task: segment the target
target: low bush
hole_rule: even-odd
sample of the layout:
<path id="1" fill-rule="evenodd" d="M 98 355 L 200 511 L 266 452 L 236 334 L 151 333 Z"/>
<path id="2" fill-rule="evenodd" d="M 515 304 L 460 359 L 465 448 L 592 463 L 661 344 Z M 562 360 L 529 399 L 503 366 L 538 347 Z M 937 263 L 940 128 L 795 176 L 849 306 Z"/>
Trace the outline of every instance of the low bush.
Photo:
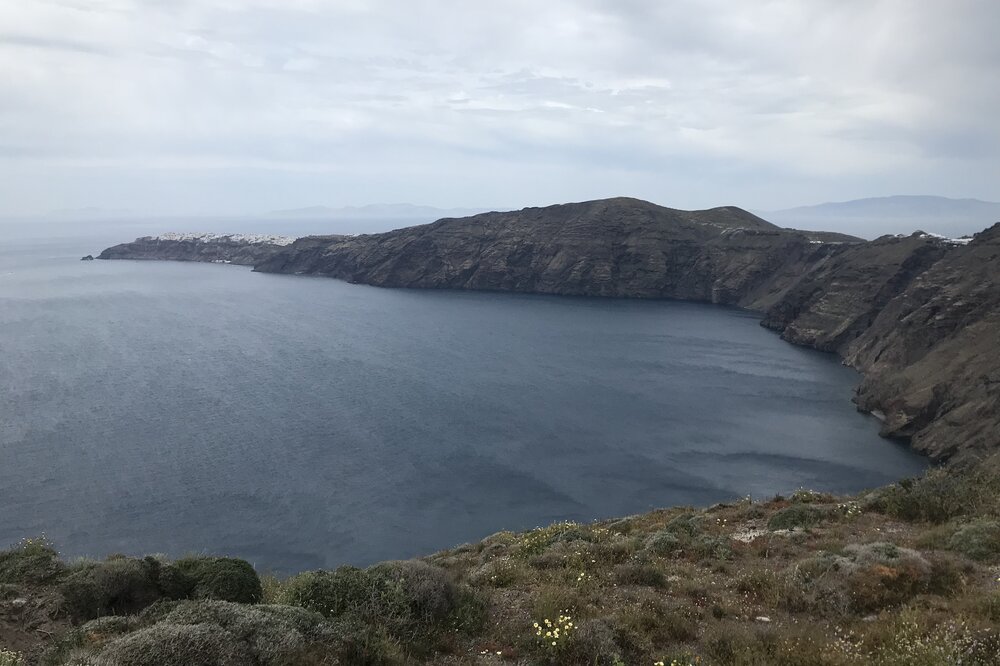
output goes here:
<path id="1" fill-rule="evenodd" d="M 100 562 L 84 562 L 72 568 L 61 583 L 60 588 L 67 610 L 72 617 L 78 620 L 85 620 L 107 615 L 134 614 L 161 598 L 161 591 L 158 584 L 159 563 L 154 558 L 138 559 L 121 559 L 117 558 Z"/>
<path id="2" fill-rule="evenodd" d="M 966 524 L 958 529 L 947 542 L 948 549 L 958 552 L 973 560 L 991 563 L 1000 561 L 1000 522 L 994 520 L 982 519 Z"/>
<path id="3" fill-rule="evenodd" d="M 58 558 L 58 554 L 50 542 L 43 538 L 41 539 L 25 539 L 9 549 L 0 551 L 0 583 L 4 584 L 43 583 L 51 582 L 60 577 L 65 571 L 66 567 Z"/>
<path id="4" fill-rule="evenodd" d="M 985 472 L 974 472 L 958 473 L 942 469 L 936 469 L 917 479 L 906 479 L 874 493 L 866 499 L 866 508 L 884 513 L 903 520 L 942 523 L 957 517 L 990 513 L 996 515 L 1000 498 L 1000 475 L 991 475 Z"/>
<path id="5" fill-rule="evenodd" d="M 571 637 L 559 651 L 554 653 L 549 650 L 540 650 L 541 654 L 549 663 L 561 666 L 620 666 L 624 663 L 621 650 L 616 643 L 614 630 L 605 622 L 601 620 L 583 621 L 579 626 L 575 627 Z"/>
<path id="6" fill-rule="evenodd" d="M 162 576 L 164 585 L 169 586 L 171 598 L 201 598 L 249 604 L 260 602 L 263 596 L 261 581 L 253 567 L 246 560 L 224 557 L 190 557 L 178 560 L 170 567 L 165 567 Z"/>
<path id="7" fill-rule="evenodd" d="M 420 636 L 426 637 L 454 624 L 454 613 L 458 608 L 459 593 L 451 577 L 444 569 L 416 560 L 383 563 L 364 570 L 353 567 L 342 567 L 332 572 L 320 571 L 311 572 L 294 577 L 287 582 L 283 597 L 283 602 L 307 608 L 329 617 L 361 622 L 384 628 L 390 635 L 413 639 Z"/>
<path id="8" fill-rule="evenodd" d="M 243 603 L 257 603 L 262 597 L 260 580 L 250 564 L 240 559 L 208 557 L 185 558 L 172 564 L 165 564 L 153 557 L 140 559 L 113 556 L 103 562 L 84 562 L 71 568 L 60 583 L 59 588 L 64 598 L 67 611 L 77 620 L 86 620 L 102 616 L 136 613 L 162 598 L 175 600 L 193 598 L 213 599 Z"/>
<path id="9" fill-rule="evenodd" d="M 808 503 L 798 503 L 777 511 L 768 521 L 768 528 L 772 530 L 786 530 L 811 527 L 817 524 L 823 519 L 824 515 L 822 510 Z"/>
<path id="10" fill-rule="evenodd" d="M 473 588 L 463 584 L 456 591 L 454 608 L 451 613 L 452 619 L 452 625 L 455 631 L 470 635 L 482 629 L 489 615 L 489 600 L 488 596 Z"/>
<path id="11" fill-rule="evenodd" d="M 651 587 L 662 588 L 667 586 L 666 577 L 663 572 L 652 566 L 644 564 L 624 564 L 617 566 L 614 570 L 614 575 L 616 580 L 619 584 L 626 585 L 646 586 Z"/>
<path id="12" fill-rule="evenodd" d="M 662 530 L 653 534 L 646 540 L 645 547 L 648 551 L 658 556 L 665 557 L 669 556 L 679 551 L 683 548 L 682 540 L 672 531 Z"/>
<path id="13" fill-rule="evenodd" d="M 869 663 L 878 666 L 995 666 L 1000 649 L 1000 635 L 994 630 L 974 627 L 964 622 L 923 614 L 913 610 L 906 610 L 897 614 L 880 616 L 863 635 L 856 635 L 841 648 L 854 659 L 851 663 Z"/>
<path id="14" fill-rule="evenodd" d="M 521 577 L 523 573 L 523 566 L 520 562 L 508 557 L 501 557 L 486 562 L 473 570 L 469 573 L 469 580 L 473 585 L 500 588 L 508 587 L 516 583 Z"/>
<path id="15" fill-rule="evenodd" d="M 179 625 L 161 623 L 127 635 L 111 642 L 100 653 L 102 662 L 132 666 L 242 666 L 253 662 L 254 658 L 247 646 L 239 644 L 233 635 L 218 627 L 205 624 Z"/>
<path id="16" fill-rule="evenodd" d="M 670 520 L 665 527 L 664 530 L 679 536 L 693 537 L 701 533 L 703 518 L 697 514 L 693 513 L 683 513 Z"/>
<path id="17" fill-rule="evenodd" d="M 606 542 L 595 545 L 591 551 L 594 559 L 603 564 L 615 564 L 624 562 L 630 559 L 639 549 L 642 543 L 638 538 L 622 536 L 620 536 Z"/>
<path id="18" fill-rule="evenodd" d="M 338 617 L 350 611 L 355 611 L 372 598 L 370 581 L 363 570 L 350 566 L 344 566 L 332 571 L 316 571 L 303 573 L 288 579 L 280 602 L 301 607 L 322 614 L 327 617 Z"/>
<path id="19" fill-rule="evenodd" d="M 567 612 L 574 616 L 578 616 L 586 606 L 586 602 L 576 589 L 557 585 L 545 585 L 540 587 L 532 602 L 532 616 L 542 618 L 554 618 L 562 613 Z"/>
<path id="20" fill-rule="evenodd" d="M 401 641 L 387 632 L 385 628 L 362 622 L 351 620 L 342 620 L 334 623 L 336 639 L 327 654 L 315 662 L 317 666 L 331 663 L 330 658 L 334 658 L 332 664 L 341 664 L 353 666 L 400 666 L 413 663 L 408 658 Z M 297 662 L 294 666 L 300 666 Z"/>
<path id="21" fill-rule="evenodd" d="M 454 609 L 456 602 L 456 587 L 450 574 L 443 569 L 418 560 L 405 560 L 379 564 L 366 570 L 376 581 L 379 588 L 386 591 L 393 599 L 389 606 L 400 608 L 402 612 L 396 619 L 397 628 L 401 627 L 414 628 L 418 626 L 429 626 L 445 620 Z"/>
<path id="22" fill-rule="evenodd" d="M 693 540 L 692 545 L 693 552 L 702 560 L 709 560 L 722 561 L 731 559 L 735 554 L 728 540 L 724 538 L 707 535 L 703 535 Z"/>
<path id="23" fill-rule="evenodd" d="M 236 604 L 212 600 L 188 601 L 156 603 L 137 617 L 123 618 L 101 618 L 88 623 L 75 632 L 72 641 L 66 641 L 49 655 L 48 663 L 97 664 L 112 666 L 221 666 L 251 664 L 262 666 L 284 666 L 310 663 L 309 656 L 335 651 L 336 635 L 320 615 L 296 607 Z"/>

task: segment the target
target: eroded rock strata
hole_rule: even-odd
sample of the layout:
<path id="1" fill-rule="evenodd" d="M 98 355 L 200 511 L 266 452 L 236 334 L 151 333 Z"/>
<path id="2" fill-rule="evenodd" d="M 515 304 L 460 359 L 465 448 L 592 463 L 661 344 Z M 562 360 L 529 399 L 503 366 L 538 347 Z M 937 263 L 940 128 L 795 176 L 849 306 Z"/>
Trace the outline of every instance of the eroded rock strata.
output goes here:
<path id="1" fill-rule="evenodd" d="M 610 297 L 671 298 L 741 306 L 765 313 L 762 323 L 790 342 L 838 353 L 865 376 L 857 396 L 859 408 L 885 416 L 883 434 L 909 440 L 914 447 L 938 459 L 960 454 L 970 458 L 1000 446 L 1000 289 L 996 280 L 1000 261 L 1000 224 L 962 244 L 918 232 L 906 237 L 884 237 L 867 243 L 848 236 L 782 229 L 737 207 L 724 207 L 701 211 L 677 211 L 634 199 L 620 198 L 506 212 L 493 212 L 371 235 L 304 237 L 286 245 L 247 246 L 146 239 L 108 249 L 99 258 L 221 260 L 254 265 L 256 271 L 318 275 L 384 287 L 470 289 Z"/>
<path id="2" fill-rule="evenodd" d="M 169 233 L 159 236 L 142 237 L 130 242 L 104 249 L 97 259 L 163 260 L 229 263 L 251 266 L 266 260 L 269 256 L 293 242 L 294 238 L 282 236 L 251 234 L 185 234 Z"/>

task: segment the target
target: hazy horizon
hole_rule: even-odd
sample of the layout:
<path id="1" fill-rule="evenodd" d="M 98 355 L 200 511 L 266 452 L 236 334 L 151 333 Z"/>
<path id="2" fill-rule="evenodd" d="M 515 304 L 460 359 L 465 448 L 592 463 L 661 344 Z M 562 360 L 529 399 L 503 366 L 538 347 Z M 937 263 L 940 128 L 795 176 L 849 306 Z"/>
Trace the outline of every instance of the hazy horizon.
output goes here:
<path id="1" fill-rule="evenodd" d="M 760 211 L 906 192 L 1000 201 L 1000 89 L 995 85 L 1000 49 L 991 29 L 1000 19 L 1000 5 L 986 0 L 915 4 L 892 0 L 864 3 L 823 0 L 817 3 L 567 0 L 505 3 L 504 11 L 445 0 L 412 3 L 285 0 L 142 2 L 138 0 L 43 0 L 0 6 L 0 216 L 32 215 L 54 210 L 99 207 L 163 215 L 248 215 L 312 205 L 343 206 L 398 201 L 441 207 L 522 207 L 623 195 L 690 210 L 728 204 Z"/>

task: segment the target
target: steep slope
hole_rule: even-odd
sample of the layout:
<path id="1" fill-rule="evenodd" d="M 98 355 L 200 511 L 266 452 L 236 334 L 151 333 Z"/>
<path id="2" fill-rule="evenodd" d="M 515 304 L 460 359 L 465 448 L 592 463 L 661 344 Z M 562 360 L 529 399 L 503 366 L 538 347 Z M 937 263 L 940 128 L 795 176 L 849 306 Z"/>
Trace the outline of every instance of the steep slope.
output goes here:
<path id="1" fill-rule="evenodd" d="M 949 246 L 937 239 L 922 233 L 903 238 L 887 236 L 868 243 L 853 245 L 812 264 L 774 306 L 767 311 L 763 325 L 781 332 L 783 338 L 791 342 L 827 351 L 843 353 L 849 344 L 868 329 L 882 308 L 905 289 L 916 276 L 925 271 L 948 252 Z"/>
<path id="2" fill-rule="evenodd" d="M 779 331 L 787 341 L 838 353 L 865 376 L 857 395 L 858 407 L 884 417 L 883 435 L 909 440 L 914 448 L 941 460 L 959 453 L 974 456 L 1000 447 L 1000 301 L 1000 225 L 994 225 L 966 245 L 954 244 L 919 232 L 907 237 L 884 237 L 865 244 L 851 246 L 811 267 L 766 314 L 762 324 Z"/>
<path id="3" fill-rule="evenodd" d="M 956 247 L 910 283 L 909 287 L 882 309 L 866 332 L 845 349 L 845 359 L 866 375 L 858 391 L 858 405 L 865 410 L 880 410 L 886 414 L 884 434 L 910 438 L 914 447 L 936 457 L 945 457 L 960 451 L 989 451 L 1000 447 L 1000 252 L 1000 222 L 977 235 L 969 245 Z"/>
<path id="4" fill-rule="evenodd" d="M 376 235 L 303 238 L 254 267 L 256 271 L 322 275 L 386 287 L 473 289 L 616 297 L 664 297 L 732 304 L 747 300 L 766 299 L 769 284 L 795 272 L 794 263 L 809 261 L 820 245 L 805 234 L 783 230 L 741 209 L 729 207 L 700 211 L 679 211 L 632 199 L 611 199 L 501 213 L 488 213 L 460 219 L 443 219 L 434 223 Z"/>
<path id="5" fill-rule="evenodd" d="M 292 242 L 293 238 L 281 236 L 250 234 L 180 234 L 172 233 L 154 237 L 144 237 L 105 249 L 97 258 L 103 259 L 163 260 L 232 263 L 242 265 L 253 265 L 262 261 Z"/>

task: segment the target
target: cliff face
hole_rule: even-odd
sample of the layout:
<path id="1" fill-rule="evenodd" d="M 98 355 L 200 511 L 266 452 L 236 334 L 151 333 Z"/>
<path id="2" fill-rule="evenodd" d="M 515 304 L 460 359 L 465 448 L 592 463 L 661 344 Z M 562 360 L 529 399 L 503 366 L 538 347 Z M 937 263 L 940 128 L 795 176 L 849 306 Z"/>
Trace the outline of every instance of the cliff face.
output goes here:
<path id="1" fill-rule="evenodd" d="M 845 360 L 865 374 L 858 392 L 858 407 L 885 412 L 884 434 L 907 438 L 915 448 L 936 457 L 947 457 L 958 453 L 990 451 L 1000 447 L 1000 223 L 975 236 L 969 245 L 951 248 L 940 260 L 910 281 L 906 289 L 884 306 L 865 333 L 845 349 Z"/>
<path id="2" fill-rule="evenodd" d="M 287 245 L 209 244 L 148 238 L 106 250 L 99 258 L 142 258 L 253 263 L 256 271 L 320 275 L 384 287 L 469 289 L 612 297 L 684 299 L 741 306 L 765 313 L 762 323 L 792 342 L 839 354 L 865 375 L 857 397 L 859 408 L 885 416 L 883 434 L 909 440 L 918 449 L 938 458 L 984 452 L 1000 447 L 1000 289 L 1000 224 L 962 245 L 920 233 L 865 242 L 845 236 L 782 229 L 736 207 L 680 212 L 635 199 L 611 199 L 451 219 L 375 235 L 305 237 Z"/>
<path id="3" fill-rule="evenodd" d="M 352 237 L 309 237 L 301 239 L 254 267 L 257 271 L 322 275 L 384 287 L 446 288 L 615 297 L 675 298 L 719 303 L 764 302 L 823 248 L 834 247 L 813 241 L 807 234 L 783 230 L 739 208 L 720 208 L 703 211 L 678 211 L 631 199 L 614 199 L 502 213 L 488 213 L 461 219 L 450 219 L 382 234 Z"/>
<path id="4" fill-rule="evenodd" d="M 288 237 L 264 235 L 174 234 L 166 234 L 161 236 L 139 238 L 132 242 L 118 245 L 106 249 L 96 258 L 103 259 L 163 260 L 229 263 L 252 266 L 265 260 L 274 253 L 291 243 L 294 239 Z"/>
<path id="5" fill-rule="evenodd" d="M 767 309 L 762 325 L 781 332 L 783 338 L 794 343 L 843 354 L 851 343 L 867 330 L 884 307 L 907 288 L 913 280 L 946 254 L 950 248 L 939 239 L 918 234 L 903 238 L 888 236 L 867 243 L 852 245 L 810 264 L 795 280 L 793 284 L 774 305 Z"/>
<path id="6" fill-rule="evenodd" d="M 858 408 L 884 416 L 883 435 L 909 440 L 913 447 L 939 460 L 956 454 L 975 455 L 1000 448 L 1000 281 L 1000 223 L 976 236 L 968 245 L 956 245 L 918 232 L 908 237 L 884 237 L 862 245 L 854 245 L 810 268 L 766 315 L 762 324 L 779 331 L 787 341 L 837 352 L 865 376 L 857 392 Z"/>

